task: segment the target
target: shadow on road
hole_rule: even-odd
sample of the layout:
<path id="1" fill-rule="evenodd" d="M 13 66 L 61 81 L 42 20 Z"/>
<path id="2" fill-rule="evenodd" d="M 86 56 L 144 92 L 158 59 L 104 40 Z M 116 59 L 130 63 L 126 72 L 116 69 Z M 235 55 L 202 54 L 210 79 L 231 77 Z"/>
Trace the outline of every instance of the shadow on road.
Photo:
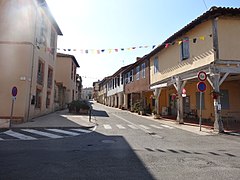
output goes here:
<path id="1" fill-rule="evenodd" d="M 82 179 L 115 179 L 147 179 L 151 180 L 154 179 L 138 156 L 131 147 L 123 136 L 108 136 L 95 132 L 94 132 L 81 139 L 77 137 L 51 141 L 26 141 L 16 144 L 12 142 L 5 144 L 5 148 L 0 148 L 0 155 L 1 159 L 0 164 L 1 167 L 0 174 L 1 179 Z"/>

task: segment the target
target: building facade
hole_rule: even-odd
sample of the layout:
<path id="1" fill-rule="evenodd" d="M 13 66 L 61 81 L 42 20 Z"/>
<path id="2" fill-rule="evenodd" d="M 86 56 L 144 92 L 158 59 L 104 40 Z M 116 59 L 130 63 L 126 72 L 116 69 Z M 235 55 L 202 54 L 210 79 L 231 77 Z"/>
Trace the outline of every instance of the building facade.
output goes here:
<path id="1" fill-rule="evenodd" d="M 58 53 L 57 54 L 57 58 L 56 65 L 55 70 L 56 68 L 55 79 L 57 88 L 55 96 L 55 109 L 61 109 L 66 108 L 68 104 L 74 100 L 78 100 L 79 98 L 79 85 L 81 88 L 81 84 L 79 84 L 79 77 L 76 72 L 78 67 L 80 67 L 76 59 L 73 55 Z"/>
<path id="2" fill-rule="evenodd" d="M 0 6 L 0 70 L 1 74 L 0 78 L 0 82 L 3 87 L 0 92 L 0 118 L 5 118 L 9 119 L 11 109 L 12 99 L 11 91 L 13 87 L 16 87 L 18 91 L 14 104 L 13 119 L 19 122 L 26 121 L 34 117 L 54 111 L 54 81 L 56 56 L 57 42 L 57 36 L 62 34 L 61 30 L 52 16 L 46 3 L 45 0 L 2 0 Z"/>
<path id="3" fill-rule="evenodd" d="M 240 39 L 239 33 L 240 27 L 240 9 L 211 7 L 211 9 L 190 23 L 170 37 L 160 46 L 158 47 L 149 54 L 150 62 L 150 87 L 154 92 L 157 101 L 157 111 L 160 113 L 167 108 L 168 110 L 168 115 L 175 116 L 179 123 L 183 123 L 185 118 L 189 115 L 194 115 L 195 118 L 201 118 L 206 121 L 214 123 L 214 131 L 223 132 L 223 122 L 227 125 L 229 118 L 225 122 L 223 117 L 232 117 L 236 123 L 239 122 L 240 113 L 239 109 L 240 97 L 238 90 L 240 87 L 240 53 L 238 50 Z M 206 91 L 202 94 L 198 89 L 199 78 L 198 74 L 202 71 L 208 76 L 204 82 L 206 85 Z M 200 115 L 200 100 L 202 112 Z"/>
<path id="4" fill-rule="evenodd" d="M 132 112 L 135 105 L 137 104 L 135 103 L 140 103 L 141 108 L 143 108 L 145 112 L 146 111 L 151 112 L 151 110 L 155 104 L 153 103 L 151 98 L 153 94 L 153 91 L 149 89 L 150 82 L 149 71 L 149 59 L 145 56 L 141 58 L 137 58 L 136 62 L 132 64 L 132 65 L 125 69 L 123 73 L 125 85 L 124 86 L 124 97 L 126 104 L 125 108 L 131 110 Z"/>

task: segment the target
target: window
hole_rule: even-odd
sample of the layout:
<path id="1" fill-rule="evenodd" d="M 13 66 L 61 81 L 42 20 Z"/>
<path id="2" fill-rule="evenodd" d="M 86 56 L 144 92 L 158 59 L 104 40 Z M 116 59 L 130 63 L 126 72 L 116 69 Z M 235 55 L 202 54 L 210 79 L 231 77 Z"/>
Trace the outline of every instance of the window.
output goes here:
<path id="1" fill-rule="evenodd" d="M 47 86 L 48 88 L 52 88 L 53 75 L 53 71 L 52 68 L 48 68 L 48 82 Z"/>
<path id="2" fill-rule="evenodd" d="M 123 74 L 121 74 L 121 86 L 123 83 Z"/>
<path id="3" fill-rule="evenodd" d="M 73 79 L 73 77 L 74 65 L 72 61 L 71 68 L 71 79 Z"/>
<path id="4" fill-rule="evenodd" d="M 199 111 L 200 107 L 200 92 L 196 92 L 196 96 L 197 108 Z M 201 105 L 202 109 L 205 109 L 205 99 L 204 96 L 205 98 L 204 94 L 206 93 L 202 93 L 202 100 Z"/>
<path id="5" fill-rule="evenodd" d="M 221 105 L 222 109 L 229 109 L 230 108 L 229 101 L 229 95 L 228 90 L 220 90 L 221 95 L 220 98 Z"/>
<path id="6" fill-rule="evenodd" d="M 41 97 L 42 93 L 41 89 L 36 89 L 36 99 L 35 108 L 41 108 Z"/>
<path id="7" fill-rule="evenodd" d="M 189 48 L 189 38 L 184 38 L 181 44 L 181 60 L 185 60 L 189 58 L 190 57 Z"/>
<path id="8" fill-rule="evenodd" d="M 51 38 L 50 45 L 51 51 L 50 52 L 53 56 L 55 52 L 56 36 L 56 33 L 54 29 L 55 28 L 51 28 Z"/>
<path id="9" fill-rule="evenodd" d="M 136 69 L 136 80 L 139 80 L 140 76 L 140 66 L 137 66 Z"/>
<path id="10" fill-rule="evenodd" d="M 125 76 L 125 84 L 128 84 L 129 82 L 129 73 L 126 73 Z"/>
<path id="11" fill-rule="evenodd" d="M 133 71 L 132 69 L 129 73 L 129 81 L 132 82 L 133 80 Z"/>
<path id="12" fill-rule="evenodd" d="M 38 63 L 37 79 L 37 83 L 41 85 L 43 85 L 44 75 L 44 64 L 40 59 Z"/>
<path id="13" fill-rule="evenodd" d="M 47 25 L 45 17 L 43 13 L 41 13 L 40 18 L 40 24 L 41 22 L 40 27 L 40 39 L 38 40 L 40 44 L 46 46 L 47 42 L 46 36 L 47 32 Z"/>
<path id="14" fill-rule="evenodd" d="M 50 99 L 51 93 L 49 92 L 47 92 L 46 99 L 46 108 L 49 108 L 50 104 Z"/>
<path id="15" fill-rule="evenodd" d="M 159 72 L 158 58 L 159 57 L 155 57 L 154 60 L 154 74 L 158 72 Z"/>
<path id="16" fill-rule="evenodd" d="M 146 74 L 145 73 L 145 64 L 144 62 L 141 66 L 142 72 L 142 78 L 145 78 Z"/>

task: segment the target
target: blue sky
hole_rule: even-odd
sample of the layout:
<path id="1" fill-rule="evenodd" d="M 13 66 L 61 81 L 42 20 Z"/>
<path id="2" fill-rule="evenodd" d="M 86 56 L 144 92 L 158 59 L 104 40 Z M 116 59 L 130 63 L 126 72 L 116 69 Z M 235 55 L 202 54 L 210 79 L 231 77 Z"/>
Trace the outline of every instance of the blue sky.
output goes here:
<path id="1" fill-rule="evenodd" d="M 205 0 L 205 5 L 203 0 L 46 0 L 52 13 L 63 33 L 63 36 L 58 38 L 58 48 L 61 48 L 60 52 L 74 55 L 79 63 L 80 67 L 77 72 L 83 77 L 83 87 L 91 87 L 93 81 L 101 80 L 106 76 L 112 75 L 115 72 L 122 66 L 135 62 L 136 57 L 141 57 L 150 52 L 153 45 L 159 45 L 170 36 L 205 12 L 212 6 L 233 7 L 240 8 L 240 0 Z M 99 54 L 90 52 L 87 54 L 80 51 L 81 49 L 86 50 L 92 49 L 97 50 L 105 49 L 105 52 Z M 126 49 L 123 51 L 109 53 L 108 49 L 120 49 L 122 48 Z M 137 48 L 134 50 L 126 50 L 128 47 L 150 46 L 147 48 Z M 64 52 L 62 49 L 75 49 L 78 51 L 70 51 Z"/>

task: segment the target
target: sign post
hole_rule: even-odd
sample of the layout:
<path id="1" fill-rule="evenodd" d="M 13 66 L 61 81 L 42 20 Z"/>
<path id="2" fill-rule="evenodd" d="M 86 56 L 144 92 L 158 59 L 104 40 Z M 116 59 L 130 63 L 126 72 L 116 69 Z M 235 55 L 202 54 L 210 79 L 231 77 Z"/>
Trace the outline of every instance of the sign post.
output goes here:
<path id="1" fill-rule="evenodd" d="M 200 115 L 199 119 L 199 123 L 200 129 L 201 132 L 202 117 L 202 95 L 206 90 L 206 85 L 205 81 L 207 78 L 207 76 L 205 72 L 204 71 L 200 71 L 198 74 L 198 78 L 200 82 L 198 82 L 197 86 L 198 90 L 200 93 L 200 112 L 199 117 Z"/>
<path id="2" fill-rule="evenodd" d="M 14 86 L 12 89 L 12 100 L 11 113 L 10 118 L 9 127 L 11 130 L 12 123 L 12 119 L 13 113 L 14 103 L 16 99 L 17 91 L 17 87 Z"/>

